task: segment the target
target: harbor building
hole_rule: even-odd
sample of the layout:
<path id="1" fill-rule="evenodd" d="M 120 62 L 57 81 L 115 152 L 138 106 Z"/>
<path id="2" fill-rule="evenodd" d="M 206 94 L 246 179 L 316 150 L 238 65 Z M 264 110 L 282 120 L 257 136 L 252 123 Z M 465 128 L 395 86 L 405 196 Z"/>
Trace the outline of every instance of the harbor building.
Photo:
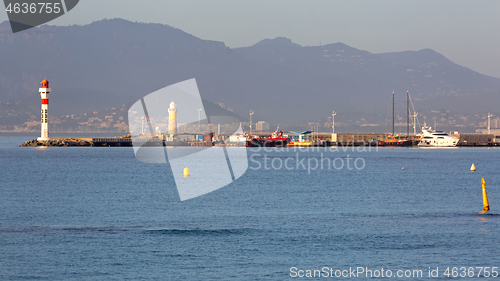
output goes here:
<path id="1" fill-rule="evenodd" d="M 266 132 L 270 130 L 270 124 L 265 121 L 260 121 L 255 124 L 255 130 L 258 131 L 262 131 L 260 132 L 264 131 Z"/>
<path id="2" fill-rule="evenodd" d="M 497 138 L 496 138 L 494 134 L 486 134 L 477 133 L 473 134 L 460 134 L 456 136 L 458 136 L 460 140 L 458 145 L 461 146 L 487 146 L 496 145 L 497 143 Z M 498 138 L 499 141 L 500 139 L 500 138 Z"/>

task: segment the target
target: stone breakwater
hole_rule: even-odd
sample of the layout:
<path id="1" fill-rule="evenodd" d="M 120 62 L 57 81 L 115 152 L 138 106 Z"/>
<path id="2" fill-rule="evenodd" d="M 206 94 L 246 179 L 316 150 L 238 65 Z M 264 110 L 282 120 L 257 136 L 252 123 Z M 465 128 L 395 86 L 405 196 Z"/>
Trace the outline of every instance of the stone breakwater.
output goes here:
<path id="1" fill-rule="evenodd" d="M 55 147 L 73 147 L 94 146 L 94 145 L 93 141 L 84 140 L 80 139 L 64 138 L 66 139 L 54 139 L 46 141 L 40 141 L 36 139 L 24 142 L 23 144 L 17 146 L 24 147 L 48 146 Z"/>
<path id="2" fill-rule="evenodd" d="M 37 139 L 27 141 L 20 145 L 17 146 L 22 147 L 35 147 L 39 146 L 52 147 L 132 147 L 133 143 L 132 139 L 129 135 L 121 137 L 108 137 L 86 138 L 55 138 L 48 141 L 40 141 Z M 206 147 L 215 145 L 211 142 L 199 141 L 166 141 L 156 138 L 149 138 L 145 137 L 137 139 L 141 146 L 148 146 L 152 147 L 163 146 L 204 146 Z"/>

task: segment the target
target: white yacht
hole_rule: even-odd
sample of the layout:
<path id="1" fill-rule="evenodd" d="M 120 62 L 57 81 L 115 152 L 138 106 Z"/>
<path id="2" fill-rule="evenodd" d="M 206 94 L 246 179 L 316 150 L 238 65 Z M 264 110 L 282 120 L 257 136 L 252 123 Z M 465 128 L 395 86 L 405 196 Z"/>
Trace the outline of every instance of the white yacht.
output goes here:
<path id="1" fill-rule="evenodd" d="M 419 141 L 418 146 L 433 147 L 454 147 L 459 143 L 459 138 L 450 135 L 442 131 L 438 131 L 434 130 L 430 127 L 425 127 L 425 125 L 422 129 L 422 139 Z"/>

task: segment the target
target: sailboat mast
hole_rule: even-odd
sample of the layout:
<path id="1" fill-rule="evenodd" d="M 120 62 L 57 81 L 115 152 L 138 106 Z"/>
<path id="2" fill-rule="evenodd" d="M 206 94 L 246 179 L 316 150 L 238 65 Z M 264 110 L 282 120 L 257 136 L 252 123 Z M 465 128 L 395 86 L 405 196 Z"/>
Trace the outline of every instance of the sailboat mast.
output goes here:
<path id="1" fill-rule="evenodd" d="M 394 92 L 393 90 L 392 97 L 392 136 L 394 136 L 394 126 L 395 120 L 394 105 Z"/>
<path id="2" fill-rule="evenodd" d="M 407 113 L 406 111 L 407 115 L 407 123 L 406 121 L 407 129 L 407 139 L 409 136 L 409 91 L 407 91 L 407 111 L 406 109 Z"/>

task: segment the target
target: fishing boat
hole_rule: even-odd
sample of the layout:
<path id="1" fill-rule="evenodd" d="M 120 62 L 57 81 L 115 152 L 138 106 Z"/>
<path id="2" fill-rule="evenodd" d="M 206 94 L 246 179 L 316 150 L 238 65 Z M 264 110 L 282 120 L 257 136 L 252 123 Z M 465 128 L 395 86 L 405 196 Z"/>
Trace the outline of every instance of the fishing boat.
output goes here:
<path id="1" fill-rule="evenodd" d="M 305 147 L 309 147 L 313 146 L 313 142 L 309 141 L 292 141 L 290 142 L 289 142 L 287 146 L 292 146 Z"/>
<path id="2" fill-rule="evenodd" d="M 270 136 L 272 137 L 266 138 L 264 140 L 264 146 L 267 147 L 285 147 L 288 143 L 290 140 L 290 138 L 287 138 L 283 136 L 283 132 L 281 131 L 276 131 Z"/>
<path id="3" fill-rule="evenodd" d="M 230 136 L 229 135 L 229 139 L 223 144 L 226 146 L 245 147 L 246 145 L 247 140 L 247 136 L 242 132 L 237 132 Z"/>
<path id="4" fill-rule="evenodd" d="M 290 142 L 290 138 L 283 136 L 283 132 L 282 131 L 278 131 L 279 129 L 279 125 L 277 129 L 271 136 L 266 138 L 254 137 L 249 136 L 249 137 L 246 143 L 246 147 L 286 147 L 289 142 Z"/>

